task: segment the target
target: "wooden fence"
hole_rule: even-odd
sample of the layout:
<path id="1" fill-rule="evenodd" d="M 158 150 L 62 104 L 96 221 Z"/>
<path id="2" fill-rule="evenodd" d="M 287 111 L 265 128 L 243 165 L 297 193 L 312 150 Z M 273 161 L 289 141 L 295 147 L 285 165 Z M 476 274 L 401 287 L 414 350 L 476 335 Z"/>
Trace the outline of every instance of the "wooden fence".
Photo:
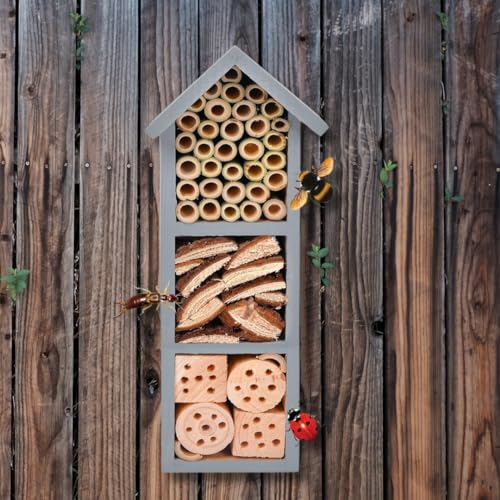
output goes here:
<path id="1" fill-rule="evenodd" d="M 500 489 L 500 89 L 500 5 L 494 0 L 383 0 L 266 0 L 252 1 L 210 0 L 83 0 L 0 0 L 0 275 L 11 265 L 32 269 L 28 287 L 13 310 L 3 288 L 0 299 L 0 498 L 39 499 L 240 499 L 365 499 L 496 498 Z M 158 318 L 152 313 L 138 322 L 133 313 L 115 321 L 114 300 L 132 295 L 135 284 L 156 285 L 158 270 L 158 144 L 143 133 L 150 120 L 233 44 L 240 46 L 314 109 L 320 111 L 331 128 L 322 140 L 304 131 L 303 165 L 310 166 L 328 153 L 336 157 L 335 198 L 324 210 L 310 206 L 302 212 L 303 255 L 312 242 L 331 248 L 333 284 L 321 294 L 318 276 L 304 256 L 301 398 L 304 408 L 319 416 L 323 426 L 319 439 L 303 448 L 299 474 L 171 475 L 160 474 L 159 389 L 161 379 Z M 70 16 L 77 9 L 89 19 L 80 71 Z M 383 200 L 378 176 L 383 158 L 399 163 Z M 445 204 L 445 191 L 464 194 L 464 202 Z"/>

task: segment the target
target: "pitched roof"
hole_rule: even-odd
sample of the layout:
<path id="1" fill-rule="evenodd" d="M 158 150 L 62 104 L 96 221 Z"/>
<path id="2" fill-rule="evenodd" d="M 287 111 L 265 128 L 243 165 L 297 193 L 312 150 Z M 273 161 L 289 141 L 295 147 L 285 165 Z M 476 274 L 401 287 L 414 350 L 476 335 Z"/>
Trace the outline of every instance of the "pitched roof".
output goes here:
<path id="1" fill-rule="evenodd" d="M 322 118 L 298 98 L 239 48 L 234 45 L 182 93 L 152 121 L 146 129 L 146 133 L 153 138 L 157 137 L 161 134 L 209 88 L 228 71 L 231 67 L 236 66 L 256 83 L 262 87 L 279 102 L 295 117 L 318 135 L 323 135 L 329 127 Z"/>

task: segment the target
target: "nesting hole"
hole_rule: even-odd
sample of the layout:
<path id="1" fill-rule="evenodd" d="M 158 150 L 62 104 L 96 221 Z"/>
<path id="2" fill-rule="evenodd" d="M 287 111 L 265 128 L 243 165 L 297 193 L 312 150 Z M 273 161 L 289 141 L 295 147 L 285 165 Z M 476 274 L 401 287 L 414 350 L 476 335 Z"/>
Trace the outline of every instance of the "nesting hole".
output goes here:
<path id="1" fill-rule="evenodd" d="M 258 145 L 254 143 L 247 143 L 246 145 L 245 143 L 244 149 L 247 154 L 252 155 L 257 153 L 259 149 Z"/>
<path id="2" fill-rule="evenodd" d="M 270 384 L 269 386 L 268 384 L 268 390 L 271 391 L 271 392 L 276 390 L 276 386 L 274 384 Z"/>
<path id="3" fill-rule="evenodd" d="M 212 387 L 209 387 L 207 390 L 207 391 L 209 394 L 213 394 L 215 391 L 216 390 Z"/>
<path id="4" fill-rule="evenodd" d="M 180 138 L 179 143 L 183 148 L 189 148 L 192 144 L 192 140 L 191 138 L 187 136 L 184 136 Z"/>
<path id="5" fill-rule="evenodd" d="M 217 104 L 213 106 L 211 110 L 213 114 L 219 116 L 223 114 L 224 112 L 224 107 L 221 105 Z"/>
<path id="6" fill-rule="evenodd" d="M 251 397 L 247 396 L 243 398 L 244 403 L 245 402 L 249 402 L 251 401 Z"/>
<path id="7" fill-rule="evenodd" d="M 239 131 L 239 126 L 235 123 L 233 122 L 226 125 L 225 130 L 227 134 L 233 136 L 237 135 Z"/>
<path id="8" fill-rule="evenodd" d="M 268 427 L 270 430 L 276 429 L 274 428 L 276 427 L 274 423 L 270 423 Z"/>
<path id="9" fill-rule="evenodd" d="M 184 173 L 189 174 L 194 173 L 196 169 L 196 167 L 195 163 L 190 160 L 185 160 L 181 165 L 181 169 Z"/>
<path id="10" fill-rule="evenodd" d="M 203 155 L 205 155 L 209 154 L 211 149 L 209 144 L 203 143 L 202 143 L 198 145 L 198 152 Z"/>
<path id="11" fill-rule="evenodd" d="M 257 208 L 253 205 L 246 205 L 243 209 L 247 216 L 253 217 L 254 216 L 257 214 Z"/>
<path id="12" fill-rule="evenodd" d="M 182 194 L 185 196 L 191 196 L 195 194 L 195 189 L 192 185 L 188 184 L 183 184 L 180 189 L 181 194 Z"/>
<path id="13" fill-rule="evenodd" d="M 238 76 L 238 72 L 233 68 L 232 68 L 226 72 L 225 77 L 228 79 L 236 79 Z"/>
<path id="14" fill-rule="evenodd" d="M 259 432 L 255 432 L 254 435 L 256 439 L 258 439 L 262 438 L 263 434 L 262 432 L 258 431 Z"/>
<path id="15" fill-rule="evenodd" d="M 205 163 L 205 170 L 209 173 L 211 174 L 217 171 L 217 163 L 216 163 L 212 161 L 209 161 Z"/>
<path id="16" fill-rule="evenodd" d="M 216 95 L 218 91 L 218 86 L 216 85 L 214 85 L 208 89 L 206 93 L 211 96 L 214 95 Z"/>
<path id="17" fill-rule="evenodd" d="M 234 389 L 236 390 L 234 391 L 240 391 L 241 389 L 241 387 L 237 385 Z"/>
<path id="18" fill-rule="evenodd" d="M 195 417 L 193 418 L 197 420 L 201 419 L 202 415 L 199 413 L 195 413 L 193 417 Z"/>
<path id="19" fill-rule="evenodd" d="M 215 380 L 216 379 L 216 375 L 210 375 L 209 378 L 209 380 Z"/>
<path id="20" fill-rule="evenodd" d="M 181 118 L 181 122 L 185 127 L 190 128 L 195 126 L 196 124 L 196 119 L 192 116 L 188 115 Z"/>
<path id="21" fill-rule="evenodd" d="M 222 144 L 218 149 L 219 153 L 224 156 L 228 156 L 232 153 L 233 149 L 229 144 Z"/>
<path id="22" fill-rule="evenodd" d="M 237 107 L 237 114 L 238 114 L 243 117 L 244 117 L 248 116 L 251 112 L 251 108 L 247 104 L 243 104 Z"/>
<path id="23" fill-rule="evenodd" d="M 217 207 L 214 203 L 210 202 L 206 202 L 203 208 L 206 214 L 211 215 L 215 215 L 217 212 Z"/>
<path id="24" fill-rule="evenodd" d="M 273 439 L 272 442 L 273 445 L 276 446 L 280 445 L 280 442 L 282 442 L 278 439 Z"/>
<path id="25" fill-rule="evenodd" d="M 272 146 L 277 146 L 281 144 L 281 138 L 280 136 L 276 134 L 273 134 L 268 137 L 268 143 Z"/>
<path id="26" fill-rule="evenodd" d="M 212 420 L 216 420 L 217 419 L 217 415 L 216 414 L 212 414 L 211 417 Z"/>
<path id="27" fill-rule="evenodd" d="M 249 96 L 253 99 L 257 100 L 261 100 L 264 96 L 264 94 L 262 90 L 258 88 L 252 88 L 249 92 Z"/>
<path id="28" fill-rule="evenodd" d="M 274 102 L 270 101 L 272 102 L 269 102 L 264 105 L 265 109 L 265 110 L 268 114 L 272 115 L 278 112 L 279 110 L 279 109 L 278 105 Z"/>
<path id="29" fill-rule="evenodd" d="M 181 215 L 185 217 L 189 217 L 195 214 L 195 208 L 190 205 L 183 205 L 180 210 Z"/>
<path id="30" fill-rule="evenodd" d="M 270 375 L 272 374 L 272 370 L 268 368 L 269 369 L 266 369 L 265 373 L 266 375 Z"/>
<path id="31" fill-rule="evenodd" d="M 189 389 L 188 388 L 184 388 L 183 391 L 183 393 L 187 394 L 189 391 Z"/>
<path id="32" fill-rule="evenodd" d="M 226 216 L 230 217 L 234 217 L 236 214 L 236 209 L 233 207 L 225 207 L 224 211 L 226 215 Z"/>
<path id="33" fill-rule="evenodd" d="M 260 198 L 266 195 L 265 194 L 264 190 L 259 186 L 256 186 L 252 188 L 251 187 L 251 191 L 253 195 L 254 196 Z"/>
<path id="34" fill-rule="evenodd" d="M 251 165 L 248 169 L 248 174 L 249 172 L 250 176 L 256 176 L 260 175 L 262 171 L 262 167 L 259 165 Z"/>
<path id="35" fill-rule="evenodd" d="M 259 402 L 263 402 L 262 403 L 266 401 L 266 398 L 262 396 L 258 398 Z"/>
<path id="36" fill-rule="evenodd" d="M 210 425 L 206 424 L 203 424 L 201 427 L 201 428 L 203 431 L 207 431 L 210 430 Z"/>
<path id="37" fill-rule="evenodd" d="M 202 381 L 203 379 L 202 375 L 197 375 L 195 378 L 196 381 Z"/>
<path id="38" fill-rule="evenodd" d="M 210 372 L 214 371 L 215 369 L 215 365 L 211 364 L 207 366 L 207 371 Z"/>
<path id="39" fill-rule="evenodd" d="M 204 441 L 203 439 L 199 439 L 196 443 L 197 446 L 201 446 L 204 445 Z"/>
<path id="40" fill-rule="evenodd" d="M 227 194 L 231 197 L 235 197 L 239 195 L 241 190 L 240 189 L 238 186 L 230 186 L 227 190 Z"/>
<path id="41" fill-rule="evenodd" d="M 260 442 L 259 444 L 258 442 L 258 447 L 261 448 L 265 447 L 265 443 L 264 442 Z"/>
<path id="42" fill-rule="evenodd" d="M 191 432 L 192 431 L 192 427 L 187 427 L 186 430 L 186 432 Z"/>
<path id="43" fill-rule="evenodd" d="M 254 384 L 251 384 L 250 387 L 251 390 L 256 390 L 258 389 L 258 385 Z"/>
<path id="44" fill-rule="evenodd" d="M 225 93 L 227 97 L 231 99 L 235 99 L 239 97 L 241 94 L 241 92 L 239 88 L 235 86 L 228 86 L 226 89 Z"/>
<path id="45" fill-rule="evenodd" d="M 182 377 L 181 379 L 181 383 L 187 383 L 189 379 L 187 378 L 189 377 Z"/>
<path id="46" fill-rule="evenodd" d="M 249 425 L 250 424 L 246 424 L 246 423 L 242 425 L 243 429 L 248 429 Z"/>
<path id="47" fill-rule="evenodd" d="M 197 99 L 199 100 L 196 100 L 194 104 L 191 106 L 197 110 L 202 107 L 203 103 L 201 99 Z"/>
<path id="48" fill-rule="evenodd" d="M 211 436 L 210 439 L 211 442 L 215 442 L 217 438 L 215 436 Z"/>
<path id="49" fill-rule="evenodd" d="M 278 155 L 272 154 L 268 156 L 267 160 L 269 164 L 270 165 L 275 166 L 281 164 L 282 160 L 282 158 Z"/>
<path id="50" fill-rule="evenodd" d="M 206 193 L 211 194 L 215 193 L 217 190 L 217 184 L 214 182 L 209 182 L 204 184 L 204 188 L 206 192 Z"/>
<path id="51" fill-rule="evenodd" d="M 241 441 L 241 446 L 242 448 L 246 448 L 248 446 L 248 442 L 244 441 L 242 443 Z"/>
<path id="52" fill-rule="evenodd" d="M 184 367 L 184 369 L 189 370 L 191 367 L 191 365 L 189 364 L 185 364 Z"/>
<path id="53" fill-rule="evenodd" d="M 256 120 L 252 122 L 250 126 L 251 130 L 255 132 L 261 132 L 265 127 L 265 122 L 261 120 Z"/>
<path id="54" fill-rule="evenodd" d="M 260 417 L 254 417 L 253 419 L 253 423 L 257 424 L 261 421 Z"/>
<path id="55" fill-rule="evenodd" d="M 222 429 L 226 428 L 226 423 L 224 422 L 220 422 L 218 425 L 219 428 Z"/>

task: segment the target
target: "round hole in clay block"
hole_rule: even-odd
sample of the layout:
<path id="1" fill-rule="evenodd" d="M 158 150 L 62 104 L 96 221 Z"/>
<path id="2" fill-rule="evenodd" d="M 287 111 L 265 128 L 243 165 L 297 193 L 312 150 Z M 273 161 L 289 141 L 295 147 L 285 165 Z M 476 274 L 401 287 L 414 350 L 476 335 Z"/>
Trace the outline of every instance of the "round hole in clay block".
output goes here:
<path id="1" fill-rule="evenodd" d="M 258 447 L 261 448 L 265 447 L 265 443 L 261 442 L 262 443 L 258 443 Z"/>
<path id="2" fill-rule="evenodd" d="M 211 417 L 212 420 L 216 420 L 217 419 L 217 415 L 216 414 L 212 414 Z"/>
<path id="3" fill-rule="evenodd" d="M 226 427 L 226 423 L 224 422 L 219 422 L 218 426 L 220 429 L 224 429 Z"/>
<path id="4" fill-rule="evenodd" d="M 265 403 L 266 399 L 266 398 L 261 396 L 261 397 L 258 398 L 259 402 L 264 403 Z"/>
<path id="5" fill-rule="evenodd" d="M 209 380 L 215 380 L 216 379 L 216 375 L 210 375 L 209 378 Z"/>
<path id="6" fill-rule="evenodd" d="M 244 441 L 240 443 L 241 447 L 244 448 L 248 446 L 248 442 L 246 441 Z"/>
<path id="7" fill-rule="evenodd" d="M 210 439 L 211 442 L 215 442 L 217 438 L 215 436 L 211 436 Z"/>
<path id="8" fill-rule="evenodd" d="M 187 394 L 189 391 L 189 389 L 188 388 L 184 388 L 183 390 L 184 391 L 182 392 Z"/>
<path id="9" fill-rule="evenodd" d="M 198 420 L 201 419 L 202 415 L 201 417 L 201 414 L 197 413 L 194 414 L 194 419 Z"/>
<path id="10" fill-rule="evenodd" d="M 275 424 L 274 423 L 270 423 L 272 424 L 269 424 L 268 428 L 271 430 L 275 428 Z"/>
<path id="11" fill-rule="evenodd" d="M 258 431 L 259 432 L 255 432 L 254 435 L 256 439 L 258 439 L 262 438 L 263 434 L 262 432 Z"/>
<path id="12" fill-rule="evenodd" d="M 191 427 L 187 427 L 186 430 L 187 432 L 191 432 L 192 430 L 192 428 Z"/>
<path id="13" fill-rule="evenodd" d="M 256 390 L 258 389 L 258 385 L 254 384 L 251 384 L 250 387 L 251 390 Z"/>
<path id="14" fill-rule="evenodd" d="M 250 425 L 246 423 L 242 425 L 243 429 L 248 429 L 249 426 Z"/>
<path id="15" fill-rule="evenodd" d="M 265 373 L 266 375 L 270 375 L 272 374 L 272 370 L 268 369 L 266 369 Z"/>
<path id="16" fill-rule="evenodd" d="M 247 370 L 246 372 L 245 370 L 245 374 L 247 377 L 251 377 L 253 374 L 253 370 Z"/>
<path id="17" fill-rule="evenodd" d="M 260 420 L 260 417 L 256 417 L 253 419 L 253 423 L 257 423 L 256 424 L 260 422 L 261 418 Z"/>
<path id="18" fill-rule="evenodd" d="M 235 388 L 233 388 L 237 391 L 240 391 L 241 389 L 241 387 L 239 386 L 235 386 Z"/>
<path id="19" fill-rule="evenodd" d="M 203 379 L 202 375 L 197 375 L 195 378 L 196 381 L 202 381 Z"/>
<path id="20" fill-rule="evenodd" d="M 204 431 L 209 431 L 210 429 L 210 425 L 206 424 L 205 424 L 201 426 L 201 429 Z"/>
<path id="21" fill-rule="evenodd" d="M 189 370 L 191 367 L 191 365 L 187 364 L 185 364 L 184 367 L 184 369 Z"/>
<path id="22" fill-rule="evenodd" d="M 275 446 L 279 446 L 281 442 L 279 439 L 274 439 L 273 441 L 272 439 L 272 444 Z"/>
<path id="23" fill-rule="evenodd" d="M 211 372 L 215 370 L 215 365 L 211 364 L 207 366 L 207 371 Z"/>
<path id="24" fill-rule="evenodd" d="M 247 403 L 251 401 L 251 397 L 247 396 L 243 398 L 243 401 Z"/>
<path id="25" fill-rule="evenodd" d="M 276 390 L 276 386 L 274 384 L 270 384 L 269 386 L 268 384 L 268 389 L 269 391 L 273 391 Z"/>
<path id="26" fill-rule="evenodd" d="M 204 444 L 204 440 L 203 439 L 199 439 L 196 443 L 197 446 L 202 446 Z"/>
<path id="27" fill-rule="evenodd" d="M 207 391 L 209 394 L 213 394 L 215 391 L 216 390 L 212 387 L 209 387 L 207 390 Z"/>
<path id="28" fill-rule="evenodd" d="M 181 379 L 181 383 L 187 383 L 189 379 L 186 377 L 182 377 Z"/>

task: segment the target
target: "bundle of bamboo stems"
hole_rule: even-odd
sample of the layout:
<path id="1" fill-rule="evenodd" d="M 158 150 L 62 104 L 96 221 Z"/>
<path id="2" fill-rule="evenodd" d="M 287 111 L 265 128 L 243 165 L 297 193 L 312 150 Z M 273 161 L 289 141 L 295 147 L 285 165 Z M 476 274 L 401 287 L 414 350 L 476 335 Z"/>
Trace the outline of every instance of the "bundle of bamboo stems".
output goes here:
<path id="1" fill-rule="evenodd" d="M 286 153 L 288 134 L 290 126 L 283 106 L 258 85 L 248 80 L 237 67 L 232 67 L 220 79 L 212 85 L 176 120 L 177 132 L 175 143 L 177 153 L 176 170 L 177 219 L 182 222 L 191 223 L 201 219 L 208 221 L 222 220 L 232 222 L 241 219 L 248 222 L 254 222 L 264 218 L 275 221 L 285 219 L 287 211 L 285 202 L 288 179 L 286 171 L 287 158 Z"/>

